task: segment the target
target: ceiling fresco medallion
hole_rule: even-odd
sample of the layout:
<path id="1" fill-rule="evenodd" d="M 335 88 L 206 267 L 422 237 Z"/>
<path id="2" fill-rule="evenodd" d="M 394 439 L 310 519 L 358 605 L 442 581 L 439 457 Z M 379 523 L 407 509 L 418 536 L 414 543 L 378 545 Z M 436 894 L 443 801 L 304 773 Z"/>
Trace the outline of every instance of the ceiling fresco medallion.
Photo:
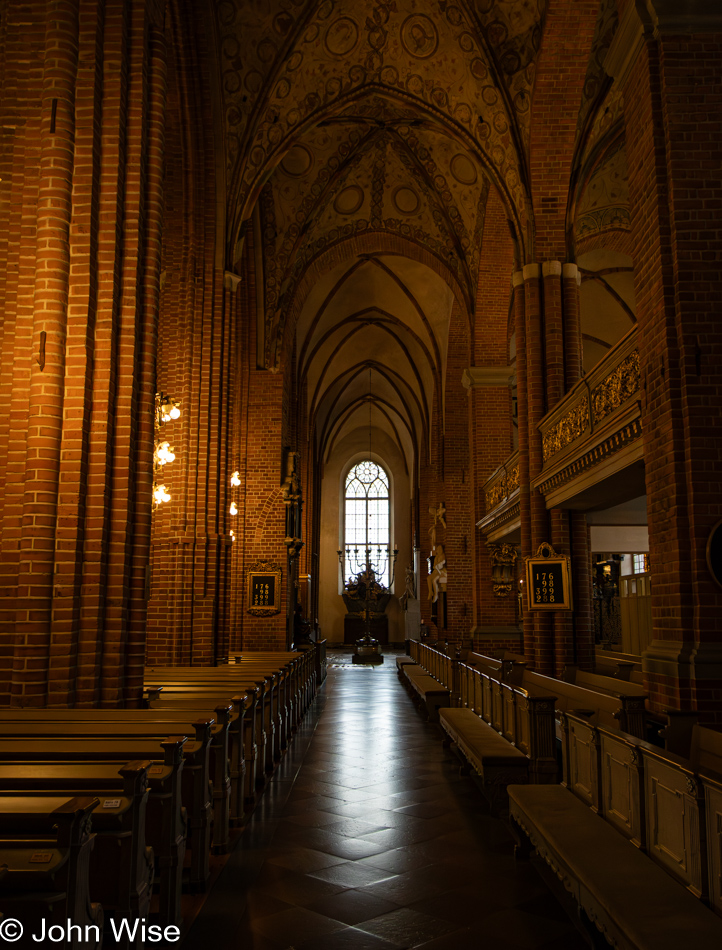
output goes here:
<path id="1" fill-rule="evenodd" d="M 415 14 L 408 17 L 404 22 L 401 29 L 401 40 L 407 52 L 416 58 L 425 59 L 434 54 L 438 46 L 438 34 L 435 26 L 429 17 L 419 14 Z"/>
<path id="2" fill-rule="evenodd" d="M 281 161 L 281 168 L 286 174 L 292 177 L 301 177 L 309 172 L 313 163 L 313 157 L 310 151 L 304 146 L 297 145 L 291 148 Z"/>
<path id="3" fill-rule="evenodd" d="M 329 27 L 326 33 L 324 42 L 327 50 L 333 55 L 340 56 L 348 55 L 357 45 L 359 34 L 357 24 L 350 17 L 338 17 Z"/>
<path id="4" fill-rule="evenodd" d="M 338 214 L 345 215 L 351 215 L 358 211 L 362 204 L 364 199 L 364 191 L 358 186 L 354 185 L 345 188 L 338 194 L 334 202 L 334 208 Z"/>
<path id="5" fill-rule="evenodd" d="M 401 186 L 394 191 L 393 196 L 393 204 L 398 212 L 405 215 L 410 215 L 414 214 L 419 210 L 420 202 L 419 198 L 414 190 L 406 186 Z"/>
<path id="6" fill-rule="evenodd" d="M 453 176 L 459 184 L 472 185 L 477 181 L 477 171 L 475 166 L 469 157 L 461 153 L 453 156 L 450 165 L 450 169 Z"/>

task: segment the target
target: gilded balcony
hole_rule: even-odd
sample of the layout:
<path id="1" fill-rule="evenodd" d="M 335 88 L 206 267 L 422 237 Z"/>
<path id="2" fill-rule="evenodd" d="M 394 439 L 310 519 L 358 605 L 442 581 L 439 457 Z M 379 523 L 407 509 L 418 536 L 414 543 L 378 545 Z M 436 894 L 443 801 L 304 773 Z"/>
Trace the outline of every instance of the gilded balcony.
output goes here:
<path id="1" fill-rule="evenodd" d="M 607 504 L 607 499 L 621 500 L 620 490 L 631 498 L 644 493 L 643 450 L 640 397 L 640 362 L 635 325 L 605 356 L 540 422 L 543 451 L 543 469 L 532 485 L 544 494 L 547 506 L 583 509 Z"/>
<path id="2" fill-rule="evenodd" d="M 483 486 L 486 514 L 476 525 L 481 528 L 490 540 L 497 540 L 510 534 L 519 528 L 519 452 L 515 452 L 493 473 Z"/>

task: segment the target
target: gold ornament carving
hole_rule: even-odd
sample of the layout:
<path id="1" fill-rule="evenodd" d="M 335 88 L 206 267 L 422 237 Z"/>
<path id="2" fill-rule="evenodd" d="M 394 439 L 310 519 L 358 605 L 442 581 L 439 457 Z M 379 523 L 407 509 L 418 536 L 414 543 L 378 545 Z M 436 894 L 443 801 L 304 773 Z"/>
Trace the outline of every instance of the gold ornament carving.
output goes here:
<path id="1" fill-rule="evenodd" d="M 508 470 L 507 471 L 507 495 L 510 495 L 519 488 L 519 468 L 517 464 L 516 466 Z"/>
<path id="2" fill-rule="evenodd" d="M 507 498 L 506 479 L 503 475 L 499 480 L 490 487 L 486 492 L 486 505 L 487 511 L 491 511 L 499 505 L 503 499 Z"/>
<path id="3" fill-rule="evenodd" d="M 592 391 L 592 403 L 595 422 L 599 422 L 619 407 L 638 391 L 640 387 L 640 363 L 638 350 L 635 350 L 627 357 Z"/>
<path id="4" fill-rule="evenodd" d="M 514 467 L 507 469 L 500 473 L 499 478 L 485 491 L 486 508 L 487 512 L 491 511 L 512 494 L 519 488 L 519 467 L 517 463 Z"/>
<path id="5" fill-rule="evenodd" d="M 572 409 L 550 430 L 543 436 L 543 458 L 545 462 L 577 439 L 581 437 L 588 427 L 590 422 L 589 403 L 588 397 L 584 396 L 583 400 Z"/>

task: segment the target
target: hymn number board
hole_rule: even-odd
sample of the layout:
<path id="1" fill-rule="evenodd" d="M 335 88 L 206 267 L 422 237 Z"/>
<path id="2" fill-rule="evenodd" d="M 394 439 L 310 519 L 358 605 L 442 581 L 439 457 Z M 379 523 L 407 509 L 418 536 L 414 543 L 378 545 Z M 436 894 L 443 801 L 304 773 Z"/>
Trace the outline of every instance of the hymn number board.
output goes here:
<path id="1" fill-rule="evenodd" d="M 558 555 L 550 545 L 545 543 L 540 546 L 536 556 L 527 558 L 527 577 L 529 610 L 567 610 L 572 609 L 569 564 L 569 558 Z"/>
<path id="2" fill-rule="evenodd" d="M 252 581 L 251 604 L 255 607 L 265 607 L 272 605 L 275 599 L 275 575 L 270 574 L 268 575 L 258 575 L 253 577 Z"/>
<path id="3" fill-rule="evenodd" d="M 249 613 L 260 616 L 279 613 L 280 605 L 281 571 L 280 567 L 269 562 L 258 562 L 248 573 L 248 609 Z"/>

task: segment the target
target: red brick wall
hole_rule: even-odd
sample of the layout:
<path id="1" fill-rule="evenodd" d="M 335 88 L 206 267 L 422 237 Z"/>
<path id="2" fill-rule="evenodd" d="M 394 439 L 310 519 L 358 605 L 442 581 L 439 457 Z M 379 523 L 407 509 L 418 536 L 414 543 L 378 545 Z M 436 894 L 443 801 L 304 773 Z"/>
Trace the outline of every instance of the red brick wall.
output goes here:
<path id="1" fill-rule="evenodd" d="M 493 594 L 491 564 L 485 538 L 475 524 L 487 513 L 483 484 L 513 451 L 511 412 L 511 392 L 508 384 L 497 387 L 470 388 L 467 395 L 470 443 L 470 475 L 472 482 L 472 523 L 470 533 L 474 571 L 472 627 L 496 625 L 514 625 L 516 621 L 515 596 L 500 598 Z M 472 365 L 479 367 L 507 367 L 509 363 L 509 308 L 514 249 L 505 209 L 496 190 L 491 189 L 486 207 L 473 332 Z M 509 367 L 509 376 L 515 369 Z"/>
<path id="2" fill-rule="evenodd" d="M 17 703 L 66 705 L 136 701 L 141 680 L 145 632 L 145 577 L 150 527 L 150 416 L 152 407 L 159 252 L 159 215 L 165 66 L 158 5 L 153 3 L 129 5 L 111 1 L 85 4 L 54 2 L 52 18 L 13 1 L 4 6 L 4 123 L 15 128 L 3 135 L 2 269 L 4 289 L 2 388 L 10 411 L 0 430 L 0 464 L 3 468 L 1 577 L 2 697 Z M 45 365 L 38 361 L 45 333 Z"/>
<path id="3" fill-rule="evenodd" d="M 642 409 L 652 572 L 652 613 L 654 638 L 648 681 L 656 707 L 698 708 L 709 718 L 719 718 L 720 679 L 705 669 L 705 645 L 722 641 L 722 592 L 712 581 L 705 564 L 705 545 L 711 527 L 722 517 L 719 483 L 721 462 L 722 350 L 718 305 L 722 289 L 719 214 L 722 198 L 719 170 L 722 129 L 716 118 L 722 106 L 722 34 L 667 35 L 658 40 L 648 38 L 627 79 L 625 93 L 630 194 L 640 352 L 643 377 Z"/>

